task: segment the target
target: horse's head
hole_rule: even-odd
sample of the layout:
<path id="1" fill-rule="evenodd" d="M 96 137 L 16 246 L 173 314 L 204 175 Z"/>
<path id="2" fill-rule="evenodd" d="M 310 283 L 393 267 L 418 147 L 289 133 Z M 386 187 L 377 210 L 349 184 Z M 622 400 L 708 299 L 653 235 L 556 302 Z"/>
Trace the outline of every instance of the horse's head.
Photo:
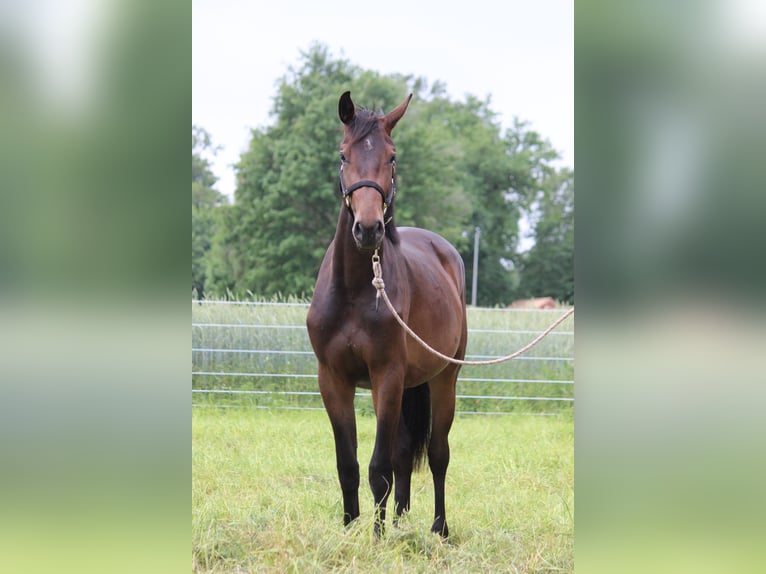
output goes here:
<path id="1" fill-rule="evenodd" d="M 340 183 L 345 202 L 353 217 L 352 234 L 358 249 L 371 250 L 379 247 L 384 237 L 387 220 L 387 212 L 391 211 L 396 191 L 395 175 L 396 151 L 391 136 L 391 132 L 408 107 L 412 94 L 401 104 L 385 115 L 381 116 L 367 110 L 357 110 L 347 90 L 339 99 L 339 116 L 344 125 L 344 136 L 340 148 Z"/>

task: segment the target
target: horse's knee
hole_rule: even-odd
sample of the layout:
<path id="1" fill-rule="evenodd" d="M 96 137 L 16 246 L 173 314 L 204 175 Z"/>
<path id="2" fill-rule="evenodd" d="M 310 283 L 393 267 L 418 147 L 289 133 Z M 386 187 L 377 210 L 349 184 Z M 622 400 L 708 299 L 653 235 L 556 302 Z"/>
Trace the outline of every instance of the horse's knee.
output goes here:
<path id="1" fill-rule="evenodd" d="M 382 463 L 371 462 L 369 468 L 369 483 L 376 503 L 380 503 L 392 491 L 393 471 L 391 465 L 381 464 Z"/>
<path id="2" fill-rule="evenodd" d="M 349 492 L 358 490 L 360 481 L 359 464 L 355 461 L 345 463 L 338 463 L 337 467 L 340 484 L 343 491 Z"/>
<path id="3" fill-rule="evenodd" d="M 448 443 L 446 441 L 434 443 L 433 441 L 429 448 L 429 466 L 433 475 L 437 476 L 445 474 L 450 461 L 450 452 Z"/>

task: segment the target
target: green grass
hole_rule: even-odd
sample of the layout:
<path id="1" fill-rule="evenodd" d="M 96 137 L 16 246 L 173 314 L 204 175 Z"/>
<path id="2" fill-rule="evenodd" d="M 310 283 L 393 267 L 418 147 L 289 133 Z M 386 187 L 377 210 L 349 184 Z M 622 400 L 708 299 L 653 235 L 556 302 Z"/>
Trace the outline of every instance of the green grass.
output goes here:
<path id="1" fill-rule="evenodd" d="M 192 567 L 195 572 L 484 572 L 572 572 L 573 566 L 573 417 L 568 413 L 555 417 L 466 415 L 457 417 L 450 436 L 452 458 L 447 477 L 447 510 L 451 536 L 447 542 L 429 532 L 433 509 L 433 490 L 429 471 L 413 475 L 412 511 L 396 529 L 390 523 L 382 540 L 372 539 L 373 498 L 364 479 L 374 440 L 374 417 L 358 416 L 359 455 L 362 478 L 360 490 L 361 516 L 348 530 L 341 525 L 342 504 L 335 466 L 334 449 L 329 422 L 324 413 L 246 409 L 194 408 L 192 416 Z"/>
<path id="2" fill-rule="evenodd" d="M 192 354 L 192 369 L 196 372 L 237 373 L 280 373 L 282 377 L 241 377 L 228 375 L 194 375 L 191 381 L 194 389 L 226 389 L 281 392 L 287 391 L 316 392 L 316 360 L 313 356 L 305 327 L 306 306 L 196 304 L 192 303 L 192 320 L 194 324 L 209 323 L 233 325 L 277 325 L 283 328 L 220 327 L 192 326 L 192 347 L 199 349 L 249 350 L 268 349 L 298 352 L 290 354 L 229 353 L 223 351 L 197 351 Z M 557 397 L 573 398 L 573 385 L 569 383 L 489 382 L 469 379 L 574 380 L 574 361 L 544 361 L 519 359 L 492 366 L 466 366 L 461 370 L 458 395 Z M 467 352 L 468 356 L 500 356 L 509 354 L 532 340 L 536 335 L 528 333 L 487 333 L 480 330 L 542 331 L 559 316 L 559 312 L 527 311 L 511 311 L 499 309 L 468 309 L 469 338 Z M 195 393 L 194 403 L 322 408 L 321 400 L 315 395 L 262 394 L 258 395 L 215 395 Z M 525 401 L 467 398 L 458 400 L 457 410 L 472 412 L 571 412 L 573 403 L 560 401 Z M 524 357 L 573 357 L 574 336 L 561 333 L 573 331 L 573 318 L 568 318 L 555 331 L 527 353 Z M 356 406 L 363 411 L 371 411 L 370 398 L 360 397 Z"/>

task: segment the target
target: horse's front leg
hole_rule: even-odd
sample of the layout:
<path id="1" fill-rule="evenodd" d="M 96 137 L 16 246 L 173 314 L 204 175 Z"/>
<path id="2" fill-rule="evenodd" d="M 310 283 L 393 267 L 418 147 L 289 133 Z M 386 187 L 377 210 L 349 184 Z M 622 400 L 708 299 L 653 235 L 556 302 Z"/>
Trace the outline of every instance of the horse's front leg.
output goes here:
<path id="1" fill-rule="evenodd" d="M 359 516 L 358 490 L 360 481 L 359 467 L 357 457 L 357 439 L 354 406 L 355 388 L 353 384 L 341 380 L 334 376 L 328 369 L 319 364 L 318 381 L 321 395 L 333 429 L 335 444 L 337 469 L 342 492 L 344 512 L 343 522 L 346 526 Z"/>
<path id="2" fill-rule="evenodd" d="M 393 455 L 396 442 L 400 416 L 403 390 L 403 373 L 389 367 L 385 373 L 378 377 L 372 376 L 372 397 L 377 420 L 377 424 L 375 444 L 369 468 L 369 482 L 373 495 L 376 511 L 374 531 L 376 536 L 380 536 L 383 532 L 386 515 L 386 509 L 388 498 L 393 488 Z"/>

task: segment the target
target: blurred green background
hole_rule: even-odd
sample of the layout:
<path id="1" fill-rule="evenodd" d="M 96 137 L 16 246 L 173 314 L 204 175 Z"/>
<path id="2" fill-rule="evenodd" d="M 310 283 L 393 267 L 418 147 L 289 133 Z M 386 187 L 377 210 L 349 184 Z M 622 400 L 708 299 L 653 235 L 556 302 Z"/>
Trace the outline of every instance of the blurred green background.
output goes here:
<path id="1" fill-rule="evenodd" d="M 762 1 L 611 2 L 579 1 L 575 4 L 576 203 L 578 214 L 575 236 L 577 307 L 576 323 L 576 556 L 577 572 L 759 572 L 764 562 L 764 514 L 766 377 L 762 369 L 765 269 L 762 252 L 766 194 L 763 189 L 766 152 L 766 15 Z"/>
<path id="2" fill-rule="evenodd" d="M 188 388 L 188 154 L 191 107 L 191 15 L 188 3 L 111 0 L 65 0 L 0 3 L 0 366 L 3 396 L 0 402 L 0 552 L 3 572 L 165 572 L 189 562 L 190 398 Z"/>

